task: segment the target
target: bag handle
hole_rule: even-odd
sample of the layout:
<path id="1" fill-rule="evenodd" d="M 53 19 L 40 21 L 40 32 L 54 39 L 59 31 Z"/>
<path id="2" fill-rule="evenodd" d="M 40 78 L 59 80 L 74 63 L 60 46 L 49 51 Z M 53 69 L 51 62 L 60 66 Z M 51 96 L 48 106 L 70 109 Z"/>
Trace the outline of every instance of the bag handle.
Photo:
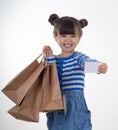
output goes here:
<path id="1" fill-rule="evenodd" d="M 44 57 L 42 58 L 46 57 L 46 55 L 43 51 L 36 59 L 38 59 L 42 56 Z"/>
<path id="2" fill-rule="evenodd" d="M 40 54 L 36 59 L 38 63 L 41 63 L 46 66 L 47 65 L 47 61 L 46 63 L 45 60 L 46 54 L 44 52 Z M 42 55 L 42 59 L 41 57 Z M 41 59 L 40 60 L 40 58 L 41 58 Z"/>

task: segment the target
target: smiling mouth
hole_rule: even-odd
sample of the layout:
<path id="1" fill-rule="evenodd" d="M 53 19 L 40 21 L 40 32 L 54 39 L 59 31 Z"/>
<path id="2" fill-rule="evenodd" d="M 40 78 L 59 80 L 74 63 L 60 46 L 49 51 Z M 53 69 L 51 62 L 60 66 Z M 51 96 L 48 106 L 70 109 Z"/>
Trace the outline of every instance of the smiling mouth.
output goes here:
<path id="1" fill-rule="evenodd" d="M 65 47 L 68 48 L 72 47 L 73 44 L 64 44 Z"/>

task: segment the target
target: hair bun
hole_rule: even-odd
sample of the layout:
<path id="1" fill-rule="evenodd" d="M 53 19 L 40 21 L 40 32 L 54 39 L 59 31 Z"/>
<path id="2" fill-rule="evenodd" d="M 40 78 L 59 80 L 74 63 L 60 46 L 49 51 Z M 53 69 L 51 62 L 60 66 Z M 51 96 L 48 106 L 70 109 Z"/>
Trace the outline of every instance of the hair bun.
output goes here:
<path id="1" fill-rule="evenodd" d="M 81 28 L 82 28 L 88 25 L 88 21 L 86 19 L 83 19 L 79 20 L 79 21 Z"/>
<path id="2" fill-rule="evenodd" d="M 50 15 L 50 16 L 48 20 L 51 24 L 52 25 L 54 25 L 55 21 L 60 18 L 59 17 L 57 14 L 54 14 Z"/>

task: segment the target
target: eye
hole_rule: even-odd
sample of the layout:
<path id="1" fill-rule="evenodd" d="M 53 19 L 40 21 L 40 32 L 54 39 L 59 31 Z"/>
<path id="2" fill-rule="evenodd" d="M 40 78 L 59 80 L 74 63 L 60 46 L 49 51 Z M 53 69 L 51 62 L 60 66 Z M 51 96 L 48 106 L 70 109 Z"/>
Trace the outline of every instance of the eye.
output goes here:
<path id="1" fill-rule="evenodd" d="M 61 37 L 66 37 L 66 35 L 64 34 L 62 34 Z"/>
<path id="2" fill-rule="evenodd" d="M 71 37 L 76 37 L 76 35 L 74 34 L 72 34 Z"/>

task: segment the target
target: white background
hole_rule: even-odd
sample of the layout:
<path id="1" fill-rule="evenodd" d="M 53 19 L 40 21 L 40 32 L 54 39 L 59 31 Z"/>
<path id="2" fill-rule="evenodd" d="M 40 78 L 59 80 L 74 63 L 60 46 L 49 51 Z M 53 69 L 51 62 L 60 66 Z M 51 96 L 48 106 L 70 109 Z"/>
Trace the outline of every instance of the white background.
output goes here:
<path id="1" fill-rule="evenodd" d="M 76 17 L 77 19 L 86 18 L 89 22 L 88 26 L 83 29 L 83 35 L 79 45 L 75 50 L 81 51 L 86 54 L 93 58 L 103 61 L 108 63 L 109 68 L 107 74 L 103 75 L 104 74 L 86 74 L 86 86 L 85 90 L 86 98 L 88 106 L 92 113 L 93 130 L 118 130 L 118 92 L 117 80 L 118 68 L 117 56 L 118 32 L 118 17 L 117 13 L 118 11 L 117 0 L 49 0 L 51 1 L 45 0 L 0 0 L 0 90 L 2 90 L 7 83 L 18 73 L 25 67 L 35 58 L 42 52 L 42 49 L 45 44 L 49 45 L 53 48 L 54 54 L 59 54 L 60 50 L 56 42 L 54 41 L 52 33 L 53 28 L 48 22 L 49 15 L 56 12 L 60 16 L 64 16 L 66 15 Z M 46 119 L 45 114 L 40 113 L 40 119 L 39 123 L 31 123 L 18 120 L 15 119 L 6 112 L 15 104 L 10 100 L 0 91 L 0 130 L 22 130 L 26 129 L 31 130 L 47 130 L 46 123 Z"/>

